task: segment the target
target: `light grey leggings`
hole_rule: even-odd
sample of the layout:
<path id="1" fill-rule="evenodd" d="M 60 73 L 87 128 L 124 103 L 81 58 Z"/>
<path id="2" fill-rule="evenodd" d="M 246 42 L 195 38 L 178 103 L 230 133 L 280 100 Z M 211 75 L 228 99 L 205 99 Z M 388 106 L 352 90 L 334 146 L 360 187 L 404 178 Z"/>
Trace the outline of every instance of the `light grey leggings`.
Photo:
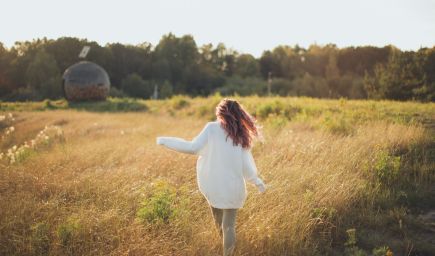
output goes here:
<path id="1" fill-rule="evenodd" d="M 233 254 L 236 242 L 236 236 L 235 229 L 237 209 L 221 209 L 210 206 L 214 219 L 217 228 L 221 237 L 223 236 L 223 255 L 226 256 Z"/>

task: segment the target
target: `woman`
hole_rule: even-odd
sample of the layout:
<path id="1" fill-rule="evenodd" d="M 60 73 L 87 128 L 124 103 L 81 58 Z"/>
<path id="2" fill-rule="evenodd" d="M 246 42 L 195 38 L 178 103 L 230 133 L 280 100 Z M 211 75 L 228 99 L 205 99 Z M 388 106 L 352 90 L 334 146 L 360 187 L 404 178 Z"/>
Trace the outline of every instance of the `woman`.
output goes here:
<path id="1" fill-rule="evenodd" d="M 257 176 L 257 169 L 251 151 L 253 137 L 260 136 L 254 118 L 249 115 L 237 101 L 229 99 L 223 99 L 216 108 L 216 121 L 208 122 L 199 134 L 191 141 L 173 137 L 157 137 L 157 144 L 162 145 L 180 152 L 199 155 L 197 162 L 197 180 L 199 189 L 208 202 L 217 227 L 221 236 L 223 235 L 223 255 L 231 255 L 235 247 L 235 226 L 237 209 L 242 208 L 247 196 L 245 180 L 256 185 L 260 192 L 264 192 L 266 187 L 262 180 Z"/>

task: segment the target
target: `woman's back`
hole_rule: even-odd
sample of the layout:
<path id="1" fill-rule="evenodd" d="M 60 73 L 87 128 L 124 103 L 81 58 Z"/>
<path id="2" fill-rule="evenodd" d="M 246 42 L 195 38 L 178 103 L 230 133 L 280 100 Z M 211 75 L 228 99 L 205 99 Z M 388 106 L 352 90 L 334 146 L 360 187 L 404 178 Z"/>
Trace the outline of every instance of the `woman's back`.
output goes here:
<path id="1" fill-rule="evenodd" d="M 197 179 L 199 188 L 204 194 L 212 206 L 223 209 L 228 208 L 239 208 L 242 206 L 246 196 L 245 189 L 245 185 L 243 177 L 243 151 L 247 151 L 239 145 L 234 146 L 232 139 L 228 137 L 225 131 L 220 125 L 218 121 L 208 123 L 208 143 L 199 153 L 199 157 L 197 163 Z"/>

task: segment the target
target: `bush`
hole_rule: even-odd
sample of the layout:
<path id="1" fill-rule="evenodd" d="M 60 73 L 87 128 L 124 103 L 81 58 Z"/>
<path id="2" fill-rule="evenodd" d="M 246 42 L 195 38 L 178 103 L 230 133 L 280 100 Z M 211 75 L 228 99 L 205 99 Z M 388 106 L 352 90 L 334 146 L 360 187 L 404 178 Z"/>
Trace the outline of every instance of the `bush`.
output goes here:
<path id="1" fill-rule="evenodd" d="M 271 115 L 281 116 L 285 117 L 290 120 L 297 114 L 301 111 L 300 107 L 296 107 L 289 105 L 285 105 L 280 101 L 276 100 L 271 103 L 260 104 L 256 109 L 256 116 L 264 119 L 270 116 Z"/>
<path id="2" fill-rule="evenodd" d="M 136 99 L 130 98 L 109 98 L 105 101 L 91 102 L 71 102 L 70 105 L 71 108 L 89 111 L 104 112 L 116 112 L 139 111 L 147 111 L 148 107 L 144 101 Z"/>
<path id="3" fill-rule="evenodd" d="M 172 108 L 176 110 L 180 110 L 181 109 L 189 106 L 190 105 L 189 98 L 185 96 L 179 95 L 175 95 L 177 96 L 173 96 L 170 100 L 170 104 Z"/>
<path id="4" fill-rule="evenodd" d="M 182 189 L 178 190 L 174 187 L 165 181 L 160 180 L 155 183 L 150 196 L 141 202 L 141 206 L 137 212 L 137 216 L 141 221 L 145 223 L 164 224 L 168 224 L 177 217 L 183 215 L 185 210 L 186 204 L 189 201 L 181 195 Z"/>
<path id="5" fill-rule="evenodd" d="M 376 180 L 379 183 L 384 186 L 388 186 L 393 185 L 398 178 L 400 173 L 401 161 L 401 156 L 391 156 L 387 150 L 381 150 L 378 154 L 375 162 L 373 167 L 374 169 Z"/>

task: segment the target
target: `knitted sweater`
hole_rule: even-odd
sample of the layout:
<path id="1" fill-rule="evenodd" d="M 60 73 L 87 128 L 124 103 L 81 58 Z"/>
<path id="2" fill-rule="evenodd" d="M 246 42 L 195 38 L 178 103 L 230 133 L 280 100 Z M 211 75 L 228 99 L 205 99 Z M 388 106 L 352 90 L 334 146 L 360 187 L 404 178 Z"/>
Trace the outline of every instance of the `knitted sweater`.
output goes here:
<path id="1" fill-rule="evenodd" d="M 198 155 L 196 168 L 197 172 L 197 183 L 200 191 L 212 207 L 223 209 L 232 209 L 241 208 L 246 200 L 247 194 L 245 181 L 255 184 L 262 193 L 266 189 L 263 182 L 257 175 L 257 169 L 250 149 L 243 149 L 240 144 L 234 147 L 231 137 L 226 138 L 228 133 L 221 127 L 219 121 L 213 122 L 208 122 L 199 134 L 191 141 L 187 141 L 183 139 L 174 137 L 157 137 L 157 144 L 162 145 L 179 152 Z"/>

